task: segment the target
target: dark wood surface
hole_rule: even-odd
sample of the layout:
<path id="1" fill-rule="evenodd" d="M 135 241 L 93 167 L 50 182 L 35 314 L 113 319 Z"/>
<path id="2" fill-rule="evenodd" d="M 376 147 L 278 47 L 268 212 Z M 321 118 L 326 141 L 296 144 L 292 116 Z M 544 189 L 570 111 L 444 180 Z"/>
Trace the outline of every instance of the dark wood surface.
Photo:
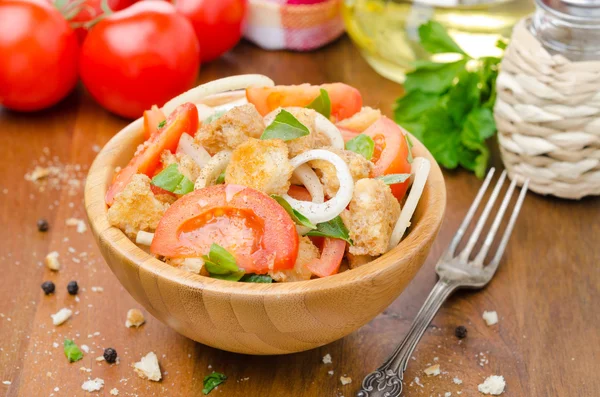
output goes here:
<path id="1" fill-rule="evenodd" d="M 230 379 L 211 396 L 354 396 L 364 376 L 382 362 L 402 338 L 435 281 L 433 266 L 463 217 L 481 182 L 472 175 L 461 171 L 445 173 L 448 193 L 447 218 L 426 264 L 408 288 L 386 311 L 355 333 L 322 348 L 288 356 L 257 357 L 232 354 L 200 345 L 179 335 L 147 314 L 147 323 L 137 330 L 124 327 L 127 309 L 139 306 L 118 283 L 100 256 L 89 231 L 81 234 L 64 223 L 68 217 L 85 218 L 81 188 L 61 183 L 58 189 L 24 180 L 24 176 L 38 164 L 58 163 L 69 179 L 82 181 L 97 149 L 128 122 L 101 110 L 81 87 L 57 107 L 35 114 L 16 114 L 0 109 L 0 242 L 0 396 L 85 396 L 80 384 L 89 377 L 105 379 L 104 389 L 93 394 L 109 396 L 110 389 L 117 387 L 120 396 L 201 396 L 203 378 L 213 370 L 225 373 Z M 577 203 L 532 195 L 528 197 L 497 275 L 486 289 L 476 292 L 459 292 L 445 304 L 422 339 L 405 375 L 407 396 L 442 396 L 449 391 L 454 396 L 478 396 L 477 385 L 491 374 L 503 375 L 507 383 L 505 396 L 597 396 L 600 389 L 600 309 L 600 200 L 587 198 Z M 345 37 L 330 46 L 310 54 L 264 52 L 244 42 L 219 61 L 202 67 L 200 78 L 202 82 L 224 76 L 252 72 L 267 74 L 280 84 L 341 81 L 352 84 L 362 92 L 365 103 L 390 114 L 393 101 L 401 92 L 401 87 L 376 75 Z M 139 379 L 130 366 L 151 350 L 158 354 L 164 377 L 160 383 Z M 83 360 L 69 365 L 62 352 L 63 338 L 72 338 L 91 349 Z M 63 267 L 59 273 L 51 273 L 41 262 L 49 251 L 58 251 Z M 72 307 L 76 315 L 60 327 L 53 326 L 50 315 L 63 307 Z M 120 364 L 111 366 L 95 361 L 105 347 L 113 347 L 119 352 Z M 484 310 L 496 310 L 501 318 L 498 325 L 487 327 L 481 317 Z M 66 283 L 76 279 L 80 285 L 79 302 L 66 293 Z M 46 280 L 55 281 L 57 293 L 45 297 L 39 285 Z M 422 372 L 429 364 L 441 365 L 442 375 L 429 378 Z M 457 325 L 466 325 L 469 336 L 460 343 L 453 335 Z M 36 228 L 37 218 L 48 218 L 51 231 L 41 234 Z M 343 387 L 339 379 L 342 374 L 352 378 L 352 383 Z M 333 364 L 322 364 L 323 355 L 331 354 Z M 104 287 L 104 292 L 93 292 L 91 286 Z M 463 381 L 460 385 L 453 383 L 454 376 Z M 419 376 L 422 387 L 413 380 Z"/>

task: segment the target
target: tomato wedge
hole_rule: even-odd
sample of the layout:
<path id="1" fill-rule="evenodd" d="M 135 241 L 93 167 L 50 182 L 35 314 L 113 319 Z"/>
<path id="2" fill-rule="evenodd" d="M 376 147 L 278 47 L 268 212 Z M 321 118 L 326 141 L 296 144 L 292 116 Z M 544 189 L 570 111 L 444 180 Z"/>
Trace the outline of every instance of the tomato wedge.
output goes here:
<path id="1" fill-rule="evenodd" d="M 311 272 L 319 277 L 325 277 L 337 273 L 341 264 L 345 252 L 346 244 L 345 240 L 330 238 L 325 238 L 320 258 L 314 260 L 308 263 L 306 266 Z"/>
<path id="2" fill-rule="evenodd" d="M 161 122 L 166 120 L 166 117 L 162 111 L 157 105 L 153 105 L 151 109 L 144 111 L 144 137 L 146 140 L 150 138 L 151 135 L 158 131 L 158 126 Z"/>
<path id="3" fill-rule="evenodd" d="M 264 116 L 279 107 L 288 107 L 295 106 L 304 107 L 308 105 L 316 98 L 320 95 L 320 88 L 325 89 L 328 93 L 331 104 L 331 115 L 334 120 L 341 120 L 349 117 L 360 111 L 362 107 L 362 98 L 360 92 L 353 87 L 342 83 L 333 83 L 317 86 L 307 84 L 283 86 L 265 87 L 251 87 L 246 89 L 246 95 L 249 102 L 254 104 L 260 114 Z"/>
<path id="4" fill-rule="evenodd" d="M 165 150 L 169 150 L 175 152 L 180 138 L 183 133 L 187 132 L 193 135 L 197 132 L 199 122 L 197 109 L 195 105 L 191 103 L 185 103 L 176 108 L 167 119 L 165 126 L 147 140 L 144 144 L 139 146 L 134 156 L 130 161 L 128 165 L 121 170 L 116 176 L 113 183 L 106 193 L 105 200 L 108 205 L 112 205 L 115 196 L 124 189 L 134 174 L 141 173 L 151 176 L 154 170 L 159 166 L 161 154 Z"/>
<path id="5" fill-rule="evenodd" d="M 158 224 L 150 250 L 153 254 L 169 257 L 198 257 L 209 253 L 212 242 L 220 245 L 229 251 L 236 259 L 238 266 L 248 272 L 264 274 L 271 270 L 293 269 L 298 253 L 299 240 L 294 223 L 288 214 L 275 200 L 261 192 L 244 186 L 228 184 L 212 186 L 188 193 L 171 205 Z"/>
<path id="6" fill-rule="evenodd" d="M 383 116 L 366 130 L 364 134 L 369 136 L 375 141 L 375 148 L 373 156 L 371 160 L 374 164 L 371 175 L 373 177 L 391 174 L 411 173 L 411 165 L 409 162 L 409 149 L 406 137 L 407 132 L 394 122 L 386 117 Z M 393 194 L 399 201 L 403 198 L 409 186 L 409 180 L 405 181 L 407 182 L 390 185 Z"/>

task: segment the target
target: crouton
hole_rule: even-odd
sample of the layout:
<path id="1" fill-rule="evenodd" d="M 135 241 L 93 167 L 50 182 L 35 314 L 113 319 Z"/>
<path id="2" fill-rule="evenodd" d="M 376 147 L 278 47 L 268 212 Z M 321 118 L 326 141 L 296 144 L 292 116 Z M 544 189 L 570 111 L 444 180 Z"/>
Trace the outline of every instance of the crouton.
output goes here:
<path id="1" fill-rule="evenodd" d="M 276 271 L 272 271 L 268 274 L 276 281 L 281 282 L 287 282 L 307 280 L 311 278 L 312 274 L 306 267 L 307 264 L 313 260 L 319 258 L 319 250 L 311 241 L 307 236 L 300 236 L 299 243 L 299 249 L 297 258 L 293 269 Z"/>
<path id="2" fill-rule="evenodd" d="M 227 183 L 243 185 L 260 191 L 267 194 L 276 194 L 281 195 L 287 193 L 290 185 L 290 180 L 293 170 L 288 159 L 288 148 L 282 140 L 276 139 L 261 140 L 252 138 L 237 147 L 232 153 L 230 162 L 226 168 L 225 181 Z"/>
<path id="3" fill-rule="evenodd" d="M 339 127 L 347 129 L 358 132 L 362 132 L 364 131 L 381 117 L 381 112 L 379 109 L 375 109 L 368 107 L 363 107 L 361 111 L 348 118 L 341 121 L 336 124 Z"/>
<path id="4" fill-rule="evenodd" d="M 187 178 L 191 181 L 195 181 L 200 173 L 201 167 L 197 163 L 193 161 L 191 157 L 184 153 L 180 153 L 174 154 L 168 150 L 165 150 L 161 155 L 161 160 L 162 164 L 166 167 L 172 164 L 176 163 L 178 166 L 178 171 Z"/>
<path id="5" fill-rule="evenodd" d="M 350 269 L 353 269 L 364 265 L 370 262 L 375 259 L 374 257 L 367 255 L 357 255 L 347 254 L 348 265 Z"/>
<path id="6" fill-rule="evenodd" d="M 390 187 L 380 180 L 374 179 L 362 179 L 356 182 L 352 200 L 349 205 L 349 209 L 342 212 L 341 217 L 349 231 L 350 236 L 354 243 L 349 249 L 349 253 L 353 255 L 368 255 L 375 256 L 386 253 L 393 228 L 400 214 L 400 205 L 392 193 Z"/>
<path id="7" fill-rule="evenodd" d="M 201 145 L 212 155 L 224 150 L 232 150 L 244 142 L 250 137 L 256 138 L 260 137 L 264 130 L 265 126 L 263 119 L 252 104 L 248 104 L 239 106 L 233 108 L 211 123 L 202 125 L 195 137 L 195 141 Z"/>
<path id="8" fill-rule="evenodd" d="M 108 211 L 108 219 L 110 224 L 119 228 L 132 239 L 135 240 L 137 232 L 141 230 L 151 232 L 155 230 L 160 220 L 169 206 L 169 204 L 158 200 L 152 192 L 150 186 L 150 178 L 142 174 L 136 174 L 132 178 L 123 191 L 116 195 L 113 204 Z"/>
<path id="9" fill-rule="evenodd" d="M 350 172 L 355 182 L 364 178 L 368 178 L 372 169 L 373 165 L 371 162 L 361 155 L 348 150 L 338 149 L 331 147 L 325 147 L 324 149 L 328 150 L 338 155 L 349 166 Z M 308 163 L 311 167 L 316 169 L 316 173 L 320 178 L 327 196 L 332 197 L 336 194 L 339 188 L 339 180 L 338 180 L 335 166 L 330 162 L 323 160 L 314 160 Z"/>

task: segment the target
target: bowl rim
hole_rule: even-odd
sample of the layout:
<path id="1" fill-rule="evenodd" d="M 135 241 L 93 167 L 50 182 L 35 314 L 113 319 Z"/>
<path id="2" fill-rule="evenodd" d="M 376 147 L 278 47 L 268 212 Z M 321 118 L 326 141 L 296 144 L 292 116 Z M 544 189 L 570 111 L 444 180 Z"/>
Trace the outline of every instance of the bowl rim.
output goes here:
<path id="1" fill-rule="evenodd" d="M 363 282 L 404 263 L 426 247 L 430 240 L 435 239 L 443 220 L 446 204 L 446 190 L 443 176 L 438 164 L 422 143 L 411 134 L 413 149 L 416 155 L 428 158 L 431 162 L 431 169 L 426 185 L 429 192 L 427 204 L 420 199 L 418 206 L 427 205 L 422 215 L 398 246 L 365 265 L 326 277 L 286 283 L 239 283 L 211 278 L 177 268 L 157 259 L 137 245 L 119 229 L 109 224 L 106 205 L 104 199 L 110 177 L 114 172 L 120 154 L 126 147 L 132 152 L 131 144 L 136 146 L 142 141 L 143 116 L 126 126 L 110 139 L 97 155 L 89 170 L 84 191 L 86 212 L 92 230 L 99 245 L 104 243 L 121 258 L 154 275 L 187 287 L 221 294 L 246 295 L 282 295 L 331 290 Z M 223 94 L 211 97 L 227 97 Z"/>

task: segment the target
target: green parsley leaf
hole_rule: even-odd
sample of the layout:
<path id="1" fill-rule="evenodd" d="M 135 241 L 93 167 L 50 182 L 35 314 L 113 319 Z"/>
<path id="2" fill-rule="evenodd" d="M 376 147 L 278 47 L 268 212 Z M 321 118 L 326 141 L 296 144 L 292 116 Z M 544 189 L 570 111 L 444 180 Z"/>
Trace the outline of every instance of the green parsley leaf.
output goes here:
<path id="1" fill-rule="evenodd" d="M 442 25 L 435 21 L 431 20 L 426 23 L 419 26 L 418 31 L 421 44 L 425 50 L 432 54 L 443 53 L 458 53 L 466 56 L 467 54 L 460 47 L 450 36 Z"/>
<path id="2" fill-rule="evenodd" d="M 263 283 L 273 283 L 273 279 L 270 276 L 261 274 L 245 274 L 240 281 L 244 282 Z"/>
<path id="3" fill-rule="evenodd" d="M 224 184 L 225 182 L 225 171 L 223 171 L 219 176 L 216 181 L 215 184 Z"/>
<path id="4" fill-rule="evenodd" d="M 308 108 L 313 109 L 329 119 L 331 114 L 331 105 L 330 98 L 327 91 L 321 88 L 319 96 L 318 96 L 308 105 L 305 107 Z"/>
<path id="5" fill-rule="evenodd" d="M 203 258 L 207 267 L 207 269 L 210 273 L 221 274 L 225 274 L 234 272 L 238 272 L 240 270 L 238 267 L 234 256 L 221 246 L 213 242 L 208 255 L 204 255 Z"/>
<path id="6" fill-rule="evenodd" d="M 159 128 L 157 129 L 160 129 L 164 127 L 166 123 L 166 120 L 164 120 L 160 122 L 157 127 Z"/>
<path id="7" fill-rule="evenodd" d="M 178 164 L 174 163 L 167 167 L 158 174 L 152 178 L 151 183 L 152 184 L 173 193 L 182 195 L 193 191 L 195 184 L 179 172 L 178 168 Z"/>
<path id="8" fill-rule="evenodd" d="M 80 349 L 72 340 L 66 339 L 64 341 L 64 353 L 65 355 L 71 363 L 74 362 L 81 360 L 83 358 L 83 354 Z"/>
<path id="9" fill-rule="evenodd" d="M 276 116 L 273 122 L 268 126 L 266 128 L 260 138 L 261 139 L 280 139 L 287 141 L 295 139 L 304 136 L 309 135 L 311 131 L 298 120 L 289 112 L 283 109 L 282 109 Z"/>
<path id="10" fill-rule="evenodd" d="M 467 61 L 463 59 L 455 62 L 445 63 L 437 63 L 438 68 L 433 68 L 429 65 L 426 67 L 418 66 L 412 71 L 407 73 L 404 88 L 409 93 L 417 90 L 429 93 L 436 93 L 440 94 L 450 87 L 458 74 L 465 69 Z"/>
<path id="11" fill-rule="evenodd" d="M 466 70 L 462 70 L 459 74 L 457 83 L 451 87 L 448 92 L 446 108 L 455 123 L 459 125 L 466 115 L 469 113 L 473 107 L 478 105 L 480 100 L 479 76 Z"/>
<path id="12" fill-rule="evenodd" d="M 222 110 L 220 110 L 216 111 L 205 119 L 203 121 L 204 124 L 209 124 L 216 120 L 222 116 L 228 111 L 224 109 Z"/>
<path id="13" fill-rule="evenodd" d="M 295 223 L 299 225 L 307 227 L 311 229 L 316 229 L 316 226 L 311 222 L 302 214 L 298 211 L 292 208 L 291 205 L 282 197 L 274 194 L 270 196 L 281 205 L 286 211 L 290 216 Z"/>
<path id="14" fill-rule="evenodd" d="M 328 237 L 341 239 L 346 241 L 351 245 L 353 245 L 353 241 L 350 239 L 349 232 L 342 220 L 340 216 L 338 216 L 327 222 L 317 224 L 317 229 L 309 231 L 306 235 L 311 236 Z"/>
<path id="15" fill-rule="evenodd" d="M 402 183 L 409 179 L 411 175 L 412 174 L 387 174 L 389 175 L 385 175 L 377 177 L 376 179 L 382 180 L 385 184 L 390 185 L 395 184 Z"/>
<path id="16" fill-rule="evenodd" d="M 347 150 L 349 150 L 361 155 L 367 159 L 367 160 L 371 160 L 374 152 L 375 144 L 373 140 L 370 136 L 364 134 L 360 134 L 348 141 L 345 146 Z"/>
<path id="17" fill-rule="evenodd" d="M 213 373 L 205 377 L 203 383 L 203 389 L 202 391 L 204 395 L 208 395 L 213 389 L 224 382 L 228 378 L 224 374 L 216 372 L 213 372 Z"/>

